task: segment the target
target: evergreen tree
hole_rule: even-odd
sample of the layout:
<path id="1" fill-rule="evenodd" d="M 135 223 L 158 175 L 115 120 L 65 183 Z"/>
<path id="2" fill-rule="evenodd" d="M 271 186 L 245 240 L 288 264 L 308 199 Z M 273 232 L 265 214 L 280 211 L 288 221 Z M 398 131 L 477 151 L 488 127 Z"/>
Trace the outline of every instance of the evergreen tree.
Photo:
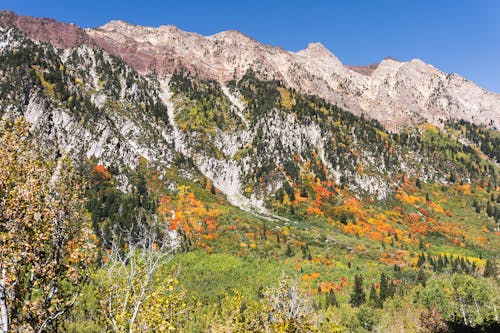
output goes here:
<path id="1" fill-rule="evenodd" d="M 424 241 L 422 237 L 419 237 L 419 241 L 418 246 L 419 246 L 419 250 L 423 250 L 425 249 L 425 245 Z M 425 262 L 425 257 L 423 258 L 424 260 Z"/>
<path id="2" fill-rule="evenodd" d="M 417 282 L 421 284 L 425 287 L 426 282 L 427 280 L 427 276 L 423 268 L 420 268 L 417 274 Z"/>
<path id="3" fill-rule="evenodd" d="M 417 265 L 418 266 L 420 267 L 421 266 L 425 263 L 425 256 L 423 253 L 419 255 Z"/>
<path id="4" fill-rule="evenodd" d="M 330 289 L 330 290 L 326 297 L 326 306 L 327 308 L 331 306 L 338 307 L 339 305 L 337 301 L 336 297 L 333 291 L 333 290 Z"/>
<path id="5" fill-rule="evenodd" d="M 285 252 L 285 256 L 290 257 L 292 257 L 294 254 L 292 249 L 290 245 L 291 244 L 287 244 L 286 250 Z"/>
<path id="6" fill-rule="evenodd" d="M 382 306 L 382 305 L 387 298 L 391 296 L 391 288 L 389 284 L 389 282 L 384 272 L 381 274 L 380 283 L 380 293 L 379 300 L 381 308 Z"/>
<path id="7" fill-rule="evenodd" d="M 491 206 L 490 202 L 487 203 L 486 212 L 489 217 L 495 216 L 494 215 L 494 211 L 492 205 Z"/>
<path id="8" fill-rule="evenodd" d="M 359 274 L 355 276 L 353 292 L 351 295 L 350 303 L 355 307 L 359 307 L 362 304 L 366 302 L 366 296 L 363 290 L 363 277 Z"/>
<path id="9" fill-rule="evenodd" d="M 375 305 L 379 305 L 379 298 L 377 294 L 376 289 L 374 284 L 371 284 L 370 292 L 369 295 L 369 299 L 370 303 L 374 304 Z"/>
<path id="10" fill-rule="evenodd" d="M 496 277 L 496 267 L 495 263 L 491 260 L 488 259 L 486 262 L 484 271 L 483 276 L 486 277 Z"/>

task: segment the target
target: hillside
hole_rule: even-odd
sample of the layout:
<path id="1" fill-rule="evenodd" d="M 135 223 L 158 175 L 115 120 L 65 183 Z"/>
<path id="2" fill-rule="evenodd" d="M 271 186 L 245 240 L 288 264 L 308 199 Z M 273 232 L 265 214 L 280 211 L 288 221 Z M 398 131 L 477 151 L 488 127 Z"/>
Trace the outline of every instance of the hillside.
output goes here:
<path id="1" fill-rule="evenodd" d="M 498 272 L 494 263 L 499 254 L 500 189 L 498 184 L 500 97 L 456 75 L 447 75 L 418 60 L 403 63 L 389 59 L 368 68 L 348 68 L 320 44 L 311 44 L 306 50 L 294 53 L 259 43 L 233 30 L 206 37 L 165 26 L 158 28 L 139 27 L 115 21 L 97 29 L 84 29 L 49 20 L 21 17 L 9 12 L 0 13 L 0 113 L 4 122 L 24 118 L 34 141 L 44 150 L 46 160 L 58 161 L 68 154 L 86 185 L 85 200 L 100 251 L 94 279 L 102 282 L 113 246 L 132 247 L 133 241 L 124 239 L 128 230 L 168 228 L 172 254 L 156 274 L 155 289 L 166 280 L 182 290 L 176 307 L 185 308 L 175 325 L 186 331 L 229 331 L 227 320 L 243 331 L 278 331 L 279 319 L 269 324 L 262 314 L 275 312 L 291 293 L 279 294 L 281 288 L 296 288 L 307 301 L 299 317 L 284 317 L 279 320 L 296 320 L 296 331 L 390 331 L 406 315 L 407 331 L 434 331 L 465 328 L 492 329 L 498 326 Z M 99 305 L 102 285 L 97 282 L 88 286 L 66 322 L 75 331 L 102 331 L 112 325 Z M 11 125 L 5 125 L 0 134 L 8 133 Z M 273 296 L 285 298 L 272 304 Z M 258 326 L 259 320 L 272 328 Z"/>

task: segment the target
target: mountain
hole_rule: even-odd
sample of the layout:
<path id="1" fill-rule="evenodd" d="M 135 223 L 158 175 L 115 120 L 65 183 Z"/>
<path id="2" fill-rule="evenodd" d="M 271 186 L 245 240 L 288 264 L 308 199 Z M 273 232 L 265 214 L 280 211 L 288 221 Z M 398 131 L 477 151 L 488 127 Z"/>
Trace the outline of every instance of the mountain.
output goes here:
<path id="1" fill-rule="evenodd" d="M 463 119 L 498 127 L 499 96 L 488 92 L 455 75 L 446 75 L 418 60 L 405 63 L 387 59 L 369 69 L 349 69 L 319 43 L 309 45 L 307 49 L 296 53 L 261 44 L 238 32 L 230 31 L 207 37 L 182 31 L 172 26 L 154 28 L 135 26 L 119 21 L 113 21 L 97 29 L 84 29 L 51 20 L 17 16 L 11 12 L 3 12 L 0 17 L 2 27 L 0 51 L 3 57 L 2 113 L 25 116 L 44 141 L 71 153 L 78 159 L 95 159 L 100 163 L 133 169 L 140 157 L 154 164 L 171 167 L 182 156 L 192 162 L 197 172 L 207 177 L 237 206 L 263 210 L 270 205 L 269 196 L 285 188 L 294 197 L 290 186 L 301 187 L 301 172 L 310 172 L 321 180 L 333 179 L 337 184 L 348 185 L 353 192 L 383 201 L 395 191 L 395 176 L 402 174 L 430 181 L 444 181 L 453 173 L 468 181 L 479 175 L 474 165 L 480 163 L 476 155 L 466 164 L 451 160 L 435 142 L 427 143 L 419 138 L 420 132 L 399 125 L 425 123 L 443 129 L 448 118 Z M 452 145 L 454 150 L 469 152 L 464 139 Z M 493 141 L 488 139 L 482 150 L 492 152 Z M 401 126 L 399 135 L 386 132 Z"/>
<path id="2" fill-rule="evenodd" d="M 407 62 L 400 62 L 390 58 L 384 59 L 379 65 L 365 66 L 346 66 L 320 43 L 312 43 L 304 50 L 294 53 L 280 48 L 262 44 L 236 31 L 226 31 L 207 37 L 183 31 L 173 26 L 163 26 L 156 28 L 136 26 L 120 21 L 114 21 L 95 29 L 81 29 L 73 25 L 56 22 L 52 20 L 20 17 L 11 12 L 2 12 L 0 22 L 5 27 L 12 24 L 35 40 L 49 41 L 59 47 L 70 47 L 89 43 L 99 46 L 109 53 L 119 57 L 141 74 L 154 72 L 163 77 L 169 77 L 176 69 L 183 68 L 200 77 L 216 80 L 221 84 L 233 79 L 240 79 L 249 69 L 266 74 L 266 78 L 279 80 L 285 85 L 304 93 L 315 95 L 359 115 L 363 114 L 380 122 L 389 129 L 398 130 L 406 125 L 427 122 L 442 128 L 446 119 L 461 119 L 477 124 L 500 128 L 500 95 L 486 91 L 472 82 L 454 74 L 447 74 L 417 59 Z"/>
<path id="3" fill-rule="evenodd" d="M 5 143 L 15 133 L 24 133 L 37 153 L 20 155 L 45 157 L 49 164 L 69 155 L 76 164 L 75 182 L 80 174 L 85 181 L 85 201 L 97 239 L 99 260 L 72 313 L 65 316 L 68 332 L 119 330 L 131 324 L 122 304 L 111 302 L 117 296 L 137 295 L 145 305 L 140 310 L 141 330 L 220 331 L 309 331 L 327 332 L 404 331 L 434 332 L 473 329 L 494 331 L 498 326 L 498 289 L 496 262 L 500 237 L 500 188 L 498 184 L 500 156 L 499 97 L 456 75 L 447 75 L 420 61 L 400 62 L 390 58 L 371 66 L 345 66 L 321 44 L 310 44 L 305 50 L 295 53 L 263 44 L 232 30 L 207 37 L 182 31 L 170 25 L 152 29 L 115 21 L 96 29 L 81 29 L 75 25 L 1 12 L 0 17 L 0 140 Z M 135 292 L 135 282 L 113 272 L 115 261 L 127 247 L 131 253 L 119 270 L 136 274 L 134 260 L 149 260 L 141 254 L 151 254 L 156 268 L 150 287 Z M 20 139 L 13 147 L 2 146 L 7 158 L 15 158 L 23 146 Z M 10 121 L 24 117 L 29 129 L 19 129 Z M 290 319 L 282 305 L 303 309 Z M 122 325 L 108 320 L 116 310 Z M 106 293 L 108 282 L 119 287 Z M 147 244 L 138 253 L 134 244 Z M 17 175 L 7 174 L 4 178 L 10 182 Z M 175 327 L 164 320 L 175 317 Z M 136 267 L 151 268 L 150 261 Z M 22 216 L 23 210 L 9 209 Z M 275 318 L 284 318 L 280 327 Z"/>

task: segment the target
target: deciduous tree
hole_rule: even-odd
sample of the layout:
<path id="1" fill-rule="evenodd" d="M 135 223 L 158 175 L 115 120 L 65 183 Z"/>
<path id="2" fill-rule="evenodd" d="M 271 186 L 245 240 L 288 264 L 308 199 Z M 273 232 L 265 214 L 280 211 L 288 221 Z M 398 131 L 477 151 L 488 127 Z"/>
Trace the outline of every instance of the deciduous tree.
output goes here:
<path id="1" fill-rule="evenodd" d="M 23 120 L 12 123 L 4 121 L 0 122 L 0 321 L 0 332 L 14 331 L 47 332 L 55 332 L 60 329 L 63 317 L 74 304 L 87 277 L 95 256 L 95 238 L 92 233 L 88 214 L 84 207 L 83 192 L 84 184 L 74 171 L 70 159 L 62 157 L 55 161 L 50 161 L 31 136 Z"/>

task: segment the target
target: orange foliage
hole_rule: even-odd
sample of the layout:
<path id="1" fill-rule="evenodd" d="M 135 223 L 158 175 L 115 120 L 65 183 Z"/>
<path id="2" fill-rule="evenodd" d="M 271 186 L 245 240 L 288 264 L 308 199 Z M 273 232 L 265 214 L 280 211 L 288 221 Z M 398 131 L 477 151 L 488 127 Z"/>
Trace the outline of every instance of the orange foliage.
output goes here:
<path id="1" fill-rule="evenodd" d="M 427 224 L 419 222 L 414 223 L 409 225 L 413 232 L 413 233 L 422 234 L 426 234 L 427 230 L 428 232 L 429 227 Z"/>
<path id="2" fill-rule="evenodd" d="M 418 209 L 421 214 L 426 217 L 427 217 L 431 216 L 431 212 L 428 210 L 422 207 Z"/>
<path id="3" fill-rule="evenodd" d="M 425 220 L 430 223 L 432 224 L 437 222 L 437 219 L 432 217 L 426 217 Z"/>
<path id="4" fill-rule="evenodd" d="M 420 221 L 421 219 L 419 214 L 415 213 L 409 213 L 411 214 L 406 214 L 404 217 L 404 219 L 407 224 L 412 224 Z"/>
<path id="5" fill-rule="evenodd" d="M 337 290 L 337 289 L 339 286 L 332 283 L 328 281 L 322 281 L 319 286 L 320 291 L 323 293 L 327 293 L 331 291 Z"/>
<path id="6" fill-rule="evenodd" d="M 323 216 L 324 214 L 319 207 L 309 206 L 306 211 L 307 214 L 312 215 Z"/>
<path id="7" fill-rule="evenodd" d="M 324 216 L 325 203 L 326 205 L 329 199 L 335 194 L 326 187 L 333 187 L 334 185 L 332 181 L 328 181 L 326 182 L 318 182 L 313 185 L 314 196 L 314 200 L 312 201 L 310 206 L 306 210 L 307 214 L 312 215 Z M 300 198 L 300 196 L 298 197 L 295 198 Z M 296 200 L 298 203 L 297 199 Z M 301 200 L 304 201 L 306 200 Z"/>
<path id="8" fill-rule="evenodd" d="M 444 214 L 444 209 L 440 205 L 436 203 L 431 202 L 430 201 L 429 206 L 431 206 L 436 213 L 439 213 Z"/>
<path id="9" fill-rule="evenodd" d="M 111 178 L 110 174 L 106 167 L 103 165 L 99 164 L 94 167 L 91 172 L 92 176 L 104 181 L 109 181 Z"/>
<path id="10" fill-rule="evenodd" d="M 314 280 L 320 277 L 321 275 L 320 273 L 316 272 L 313 273 L 309 274 L 310 275 L 306 274 L 305 273 L 302 277 L 302 280 L 306 281 L 313 280 Z"/>
<path id="11" fill-rule="evenodd" d="M 459 185 L 455 188 L 457 191 L 462 193 L 466 195 L 471 195 L 471 185 L 469 184 L 462 184 L 464 185 Z"/>
<path id="12" fill-rule="evenodd" d="M 200 201 L 196 197 L 187 186 L 180 186 L 178 197 L 174 200 L 169 196 L 165 196 L 160 199 L 158 210 L 159 215 L 163 218 L 168 225 L 170 230 L 175 230 L 182 229 L 188 237 L 197 239 L 201 238 L 211 240 L 218 238 L 214 232 L 218 229 L 218 218 L 220 211 L 216 209 L 209 209 Z"/>
<path id="13" fill-rule="evenodd" d="M 368 238 L 379 241 L 382 241 L 383 239 L 383 234 L 381 232 L 377 231 L 371 231 L 368 236 Z"/>
<path id="14" fill-rule="evenodd" d="M 328 281 L 322 281 L 319 286 L 319 290 L 323 293 L 329 293 L 330 291 L 334 291 L 338 293 L 340 293 L 342 290 L 342 286 L 339 284 L 332 283 Z"/>
<path id="15" fill-rule="evenodd" d="M 367 248 L 365 246 L 361 245 L 357 245 L 354 247 L 354 251 L 357 252 L 362 252 L 366 250 Z"/>
<path id="16" fill-rule="evenodd" d="M 362 205 L 361 202 L 361 201 L 354 197 L 350 197 L 346 199 L 344 203 L 345 207 L 349 210 L 356 210 L 360 209 Z"/>
<path id="17" fill-rule="evenodd" d="M 380 262 L 381 261 L 388 264 L 396 264 L 400 266 L 406 266 L 407 262 L 409 262 L 409 252 L 404 250 L 397 250 L 392 253 L 382 253 L 380 258 Z"/>

